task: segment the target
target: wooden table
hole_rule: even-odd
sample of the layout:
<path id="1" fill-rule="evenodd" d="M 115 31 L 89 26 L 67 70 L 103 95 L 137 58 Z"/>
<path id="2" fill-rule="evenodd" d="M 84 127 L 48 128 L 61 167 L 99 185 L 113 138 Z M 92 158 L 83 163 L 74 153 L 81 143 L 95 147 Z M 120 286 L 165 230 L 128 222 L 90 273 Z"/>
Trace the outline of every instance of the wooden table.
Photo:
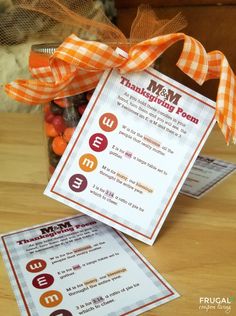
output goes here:
<path id="1" fill-rule="evenodd" d="M 145 315 L 185 316 L 202 315 L 225 315 L 225 311 L 217 310 L 208 312 L 199 310 L 199 297 L 225 297 L 234 296 L 235 300 L 231 305 L 232 310 L 230 315 L 236 315 L 236 254 L 235 250 L 236 238 L 236 173 L 220 184 L 201 199 L 197 200 L 181 195 L 177 199 L 155 243 L 152 247 L 130 238 L 134 244 L 151 263 L 176 289 L 181 294 L 180 298 L 146 313 Z M 4 233 L 72 215 L 77 212 L 43 195 L 43 191 L 47 182 L 46 146 L 43 142 L 42 120 L 40 114 L 0 113 L 0 232 Z M 218 126 L 216 125 L 205 146 L 202 153 L 236 163 L 236 146 L 226 146 Z M 1 315 L 8 316 L 20 315 L 10 284 L 6 270 L 1 259 L 0 266 L 0 307 Z"/>

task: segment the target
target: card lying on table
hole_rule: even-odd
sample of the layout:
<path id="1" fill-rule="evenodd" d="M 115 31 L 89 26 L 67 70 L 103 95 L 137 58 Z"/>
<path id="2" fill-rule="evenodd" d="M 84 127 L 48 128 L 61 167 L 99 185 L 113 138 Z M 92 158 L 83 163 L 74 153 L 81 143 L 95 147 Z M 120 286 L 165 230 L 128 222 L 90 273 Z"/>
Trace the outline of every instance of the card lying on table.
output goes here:
<path id="1" fill-rule="evenodd" d="M 184 194 L 192 197 L 198 199 L 200 198 L 217 184 L 223 180 L 226 177 L 233 173 L 236 169 L 236 164 L 231 163 L 213 158 L 203 156 L 199 156 L 195 162 L 180 192 Z"/>
<path id="2" fill-rule="evenodd" d="M 215 103 L 167 77 L 153 69 L 149 69 L 141 72 L 122 75 L 116 70 L 106 71 L 102 77 L 64 154 L 46 189 L 45 194 L 87 214 L 148 244 L 152 245 L 185 179 L 214 124 Z"/>
<path id="3" fill-rule="evenodd" d="M 45 316 L 108 315 L 112 316 L 119 315 L 137 315 L 180 296 L 160 275 L 134 247 L 124 236 L 112 228 L 85 215 L 74 217 L 68 218 L 19 231 L 6 234 L 1 236 L 1 248 L 11 281 L 22 315 Z"/>

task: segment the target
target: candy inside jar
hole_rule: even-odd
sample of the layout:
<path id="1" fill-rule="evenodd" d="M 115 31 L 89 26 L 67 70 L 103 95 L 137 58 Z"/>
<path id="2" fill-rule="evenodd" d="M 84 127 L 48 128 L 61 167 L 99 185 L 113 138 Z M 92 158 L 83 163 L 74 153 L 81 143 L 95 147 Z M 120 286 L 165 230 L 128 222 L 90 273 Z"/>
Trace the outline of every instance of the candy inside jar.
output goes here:
<path id="1" fill-rule="evenodd" d="M 48 103 L 43 105 L 44 113 L 44 127 L 47 138 L 47 146 L 49 165 L 49 176 L 52 175 L 72 136 L 85 110 L 94 90 L 92 90 L 72 96 L 59 99 L 57 98 Z M 48 43 L 46 44 L 40 44 L 32 45 L 29 60 L 29 64 L 31 68 L 49 67 L 49 58 L 55 51 L 60 44 L 61 43 Z"/>
<path id="2" fill-rule="evenodd" d="M 47 141 L 49 164 L 49 174 L 52 175 L 72 136 L 74 132 L 76 127 L 80 120 L 92 95 L 93 91 L 89 91 L 84 93 L 69 97 L 54 100 L 44 105 L 44 122 L 45 132 L 47 137 Z"/>

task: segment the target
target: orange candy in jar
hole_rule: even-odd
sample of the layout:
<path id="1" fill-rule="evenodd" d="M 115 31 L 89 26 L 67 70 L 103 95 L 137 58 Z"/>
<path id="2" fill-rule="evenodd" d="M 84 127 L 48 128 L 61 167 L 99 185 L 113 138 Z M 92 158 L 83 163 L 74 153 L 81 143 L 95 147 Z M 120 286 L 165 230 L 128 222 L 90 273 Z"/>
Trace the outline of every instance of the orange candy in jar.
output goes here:
<path id="1" fill-rule="evenodd" d="M 93 91 L 89 91 L 84 93 L 70 97 L 54 100 L 44 106 L 44 118 L 45 132 L 47 136 L 48 142 L 49 171 L 50 175 L 53 173 L 70 140 L 79 121 L 87 105 Z"/>
<path id="2" fill-rule="evenodd" d="M 49 168 L 49 174 L 52 175 L 60 159 L 66 148 L 68 143 L 71 138 L 76 127 L 80 120 L 93 93 L 93 90 L 73 96 L 59 99 L 56 99 L 44 105 L 44 123 L 48 146 Z M 29 60 L 29 64 L 31 68 L 35 68 L 47 67 L 50 65 L 49 60 L 50 57 L 60 45 L 60 43 L 47 43 L 45 44 L 40 44 L 32 45 Z"/>

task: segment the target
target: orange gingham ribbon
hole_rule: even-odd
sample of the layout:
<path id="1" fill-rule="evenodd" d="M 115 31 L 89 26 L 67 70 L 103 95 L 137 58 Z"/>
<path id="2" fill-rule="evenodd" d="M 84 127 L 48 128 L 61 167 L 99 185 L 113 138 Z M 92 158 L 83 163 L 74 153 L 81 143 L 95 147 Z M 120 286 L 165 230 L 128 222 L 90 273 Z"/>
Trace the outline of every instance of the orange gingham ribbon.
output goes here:
<path id="1" fill-rule="evenodd" d="M 184 40 L 182 52 L 176 65 L 187 75 L 201 85 L 207 80 L 220 78 L 217 96 L 215 117 L 225 137 L 227 144 L 229 144 L 231 138 L 236 144 L 236 107 L 235 84 L 235 76 L 225 56 L 219 51 L 214 51 L 207 53 L 201 43 L 195 39 L 182 33 L 174 33 L 149 39 L 132 46 L 129 50 L 127 59 L 119 55 L 111 48 L 106 44 L 93 41 L 85 41 L 80 39 L 73 34 L 65 40 L 50 58 L 49 67 L 31 68 L 32 76 L 37 80 L 17 80 L 5 86 L 5 90 L 8 95 L 18 101 L 33 105 L 48 102 L 54 99 L 74 95 L 95 88 L 104 70 L 114 68 L 118 68 L 122 74 L 130 72 L 136 72 L 147 68 L 168 48 L 178 41 Z"/>

